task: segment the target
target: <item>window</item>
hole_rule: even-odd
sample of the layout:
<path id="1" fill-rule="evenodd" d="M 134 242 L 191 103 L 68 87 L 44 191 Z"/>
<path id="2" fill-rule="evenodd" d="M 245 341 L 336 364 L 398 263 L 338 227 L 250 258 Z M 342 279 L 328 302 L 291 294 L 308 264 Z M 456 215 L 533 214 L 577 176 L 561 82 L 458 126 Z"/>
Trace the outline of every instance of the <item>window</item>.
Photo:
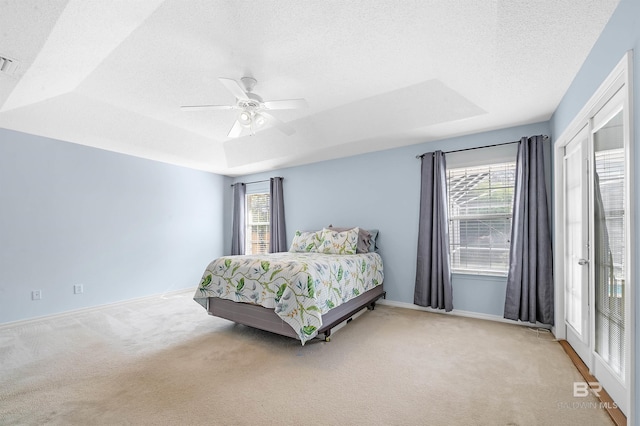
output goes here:
<path id="1" fill-rule="evenodd" d="M 506 274 L 508 270 L 515 175 L 515 161 L 487 165 L 448 169 L 449 220 L 451 267 L 453 272 L 490 273 Z"/>
<path id="2" fill-rule="evenodd" d="M 594 218 L 593 259 L 595 284 L 595 350 L 607 363 L 620 379 L 625 377 L 625 347 L 628 343 L 625 334 L 625 283 L 627 275 L 626 253 L 627 243 L 625 224 L 625 170 L 624 123 L 623 111 L 620 111 L 601 128 L 594 133 Z"/>
<path id="3" fill-rule="evenodd" d="M 269 249 L 270 231 L 270 192 L 259 192 L 257 193 L 247 193 L 246 198 L 246 234 L 245 254 L 263 254 L 268 253 Z"/>

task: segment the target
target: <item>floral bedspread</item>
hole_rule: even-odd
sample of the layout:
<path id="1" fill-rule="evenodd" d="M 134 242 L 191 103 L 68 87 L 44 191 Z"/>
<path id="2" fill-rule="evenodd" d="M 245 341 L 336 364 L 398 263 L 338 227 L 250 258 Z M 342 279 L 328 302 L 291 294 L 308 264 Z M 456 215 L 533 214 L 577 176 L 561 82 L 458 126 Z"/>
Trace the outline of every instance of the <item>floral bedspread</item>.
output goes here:
<path id="1" fill-rule="evenodd" d="M 383 266 L 381 257 L 376 253 L 345 255 L 314 253 L 297 253 L 286 252 L 263 255 L 229 256 L 219 258 L 210 263 L 204 273 L 193 299 L 207 309 L 207 297 L 217 297 L 234 301 L 255 304 L 274 309 L 276 313 L 296 331 L 303 345 L 306 341 L 315 337 L 322 324 L 321 315 L 383 282 Z"/>

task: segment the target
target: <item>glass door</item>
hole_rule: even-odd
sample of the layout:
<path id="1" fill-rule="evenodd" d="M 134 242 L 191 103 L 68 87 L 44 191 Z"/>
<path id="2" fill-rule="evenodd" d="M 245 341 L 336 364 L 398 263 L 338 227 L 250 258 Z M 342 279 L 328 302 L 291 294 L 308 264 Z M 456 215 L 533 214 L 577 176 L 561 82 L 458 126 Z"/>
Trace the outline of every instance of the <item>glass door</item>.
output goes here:
<path id="1" fill-rule="evenodd" d="M 589 188 L 588 182 L 589 148 L 589 133 L 586 126 L 565 146 L 564 165 L 564 206 L 565 216 L 564 220 L 565 238 L 565 320 L 567 327 L 567 340 L 588 367 L 591 367 L 590 333 L 589 284 L 589 204 L 588 200 Z"/>
<path id="2" fill-rule="evenodd" d="M 635 344 L 632 304 L 636 289 L 635 283 L 636 265 L 631 262 L 636 241 L 633 228 L 633 194 L 630 190 L 632 171 L 630 167 L 633 147 L 630 71 L 633 58 L 629 51 L 597 90 L 555 145 L 555 172 L 560 179 L 555 180 L 556 210 L 555 224 L 556 234 L 556 294 L 564 298 L 564 304 L 556 304 L 560 326 L 556 328 L 559 338 L 565 338 L 588 367 L 590 372 L 613 400 L 618 408 L 633 421 L 637 421 L 637 413 L 631 409 L 631 390 L 634 386 L 634 378 L 631 373 L 631 351 Z"/>
<path id="3" fill-rule="evenodd" d="M 627 412 L 628 376 L 628 332 L 629 310 L 627 293 L 628 271 L 628 192 L 626 165 L 625 128 L 623 105 L 617 94 L 593 117 L 593 196 L 594 200 L 592 212 L 593 222 L 593 278 L 594 320 L 593 324 L 594 346 L 594 359 L 593 372 L 595 376 L 620 407 L 623 412 Z"/>

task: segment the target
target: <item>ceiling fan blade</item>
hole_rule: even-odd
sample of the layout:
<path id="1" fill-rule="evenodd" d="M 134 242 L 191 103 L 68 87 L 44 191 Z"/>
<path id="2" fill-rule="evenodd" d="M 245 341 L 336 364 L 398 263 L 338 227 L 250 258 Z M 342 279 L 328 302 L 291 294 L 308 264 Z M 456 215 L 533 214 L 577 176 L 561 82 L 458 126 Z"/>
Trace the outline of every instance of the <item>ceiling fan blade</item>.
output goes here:
<path id="1" fill-rule="evenodd" d="M 240 122 L 236 120 L 234 123 L 227 136 L 230 138 L 235 138 L 239 137 L 242 131 L 243 127 Z"/>
<path id="2" fill-rule="evenodd" d="M 235 108 L 235 106 L 227 105 L 191 105 L 189 106 L 180 106 L 181 110 L 227 110 Z"/>
<path id="3" fill-rule="evenodd" d="M 295 133 L 295 129 L 291 126 L 278 119 L 270 114 L 260 111 L 260 115 L 267 119 L 268 122 L 289 136 Z"/>
<path id="4" fill-rule="evenodd" d="M 249 96 L 247 94 L 237 81 L 232 79 L 219 77 L 219 80 L 236 98 L 241 99 L 249 99 Z"/>
<path id="5" fill-rule="evenodd" d="M 280 109 L 292 109 L 307 108 L 309 105 L 305 99 L 292 99 L 288 100 L 283 100 L 265 101 L 264 104 L 267 109 L 271 109 L 275 110 Z"/>

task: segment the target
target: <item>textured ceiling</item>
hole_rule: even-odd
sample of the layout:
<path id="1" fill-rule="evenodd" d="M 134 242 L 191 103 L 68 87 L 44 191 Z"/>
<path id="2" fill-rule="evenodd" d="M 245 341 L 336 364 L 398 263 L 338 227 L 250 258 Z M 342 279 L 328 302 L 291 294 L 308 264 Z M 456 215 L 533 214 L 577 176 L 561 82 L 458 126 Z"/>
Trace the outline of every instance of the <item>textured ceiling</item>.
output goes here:
<path id="1" fill-rule="evenodd" d="M 26 132 L 221 174 L 239 175 L 540 121 L 549 119 L 617 4 L 619 0 L 368 0 L 336 1 L 267 0 L 259 1 L 226 0 L 0 0 L 0 55 L 20 62 L 15 76 L 0 75 L 0 127 Z M 226 137 L 235 119 L 235 111 L 182 111 L 180 105 L 235 103 L 233 98 L 217 77 L 238 79 L 249 75 L 259 80 L 254 91 L 266 100 L 305 98 L 310 105 L 308 109 L 272 111 L 273 115 L 292 126 L 296 133 L 288 137 L 273 127 L 232 140 Z"/>

